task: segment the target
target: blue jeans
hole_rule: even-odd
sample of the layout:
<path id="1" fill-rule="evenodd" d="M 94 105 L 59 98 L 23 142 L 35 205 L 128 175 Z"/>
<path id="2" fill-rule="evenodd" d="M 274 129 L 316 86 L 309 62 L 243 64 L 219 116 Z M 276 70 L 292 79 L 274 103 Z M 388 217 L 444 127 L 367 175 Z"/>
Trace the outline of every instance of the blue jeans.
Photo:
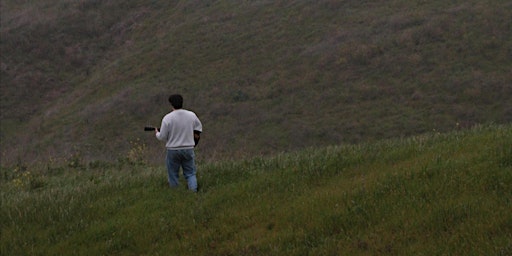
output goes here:
<path id="1" fill-rule="evenodd" d="M 193 191 L 197 191 L 197 180 L 196 176 L 195 155 L 193 149 L 173 150 L 168 149 L 166 157 L 166 163 L 168 174 L 168 182 L 171 187 L 177 187 L 179 184 L 179 170 L 182 166 L 184 176 L 188 184 L 188 188 Z"/>

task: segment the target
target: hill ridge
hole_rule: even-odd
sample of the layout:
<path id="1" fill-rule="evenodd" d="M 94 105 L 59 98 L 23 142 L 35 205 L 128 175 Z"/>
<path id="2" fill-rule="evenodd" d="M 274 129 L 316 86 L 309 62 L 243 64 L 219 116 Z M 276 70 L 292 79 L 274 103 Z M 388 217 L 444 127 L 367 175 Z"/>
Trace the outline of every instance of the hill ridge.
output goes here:
<path id="1" fill-rule="evenodd" d="M 166 99 L 169 94 L 179 92 L 185 96 L 185 107 L 196 111 L 205 124 L 205 137 L 198 151 L 207 160 L 299 150 L 300 148 L 362 142 L 424 133 L 435 129 L 442 132 L 489 123 L 507 124 L 512 120 L 511 46 L 512 34 L 508 20 L 512 9 L 509 3 L 501 1 L 432 1 L 428 3 L 412 1 L 377 2 L 331 1 L 245 2 L 241 3 L 164 1 L 65 1 L 59 3 L 3 1 L 1 23 L 1 83 L 0 144 L 3 163 L 44 162 L 49 159 L 68 158 L 78 154 L 91 161 L 117 161 L 131 151 L 131 142 L 140 141 L 146 144 L 148 151 L 145 157 L 152 162 L 160 161 L 161 145 L 139 131 L 143 125 L 157 124 L 168 109 Z"/>

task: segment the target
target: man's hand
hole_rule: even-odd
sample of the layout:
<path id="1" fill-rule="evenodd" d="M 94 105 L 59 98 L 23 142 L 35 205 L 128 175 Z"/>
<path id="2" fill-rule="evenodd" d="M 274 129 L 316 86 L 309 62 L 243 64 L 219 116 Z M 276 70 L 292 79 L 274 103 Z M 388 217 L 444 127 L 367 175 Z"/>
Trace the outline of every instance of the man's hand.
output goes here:
<path id="1" fill-rule="evenodd" d="M 200 139 L 200 135 L 202 133 L 199 131 L 194 130 L 194 139 L 195 145 L 193 146 L 197 146 L 198 143 Z"/>

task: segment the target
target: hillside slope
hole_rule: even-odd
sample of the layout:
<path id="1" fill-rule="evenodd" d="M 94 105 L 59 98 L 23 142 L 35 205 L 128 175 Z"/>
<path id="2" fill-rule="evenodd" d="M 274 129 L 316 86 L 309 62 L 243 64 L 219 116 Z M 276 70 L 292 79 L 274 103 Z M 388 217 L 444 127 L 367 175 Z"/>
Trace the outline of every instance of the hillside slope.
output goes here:
<path id="1" fill-rule="evenodd" d="M 176 1 L 94 0 L 72 1 L 22 1 L 2 0 L 1 5 L 1 110 L 0 139 L 3 163 L 24 162 L 80 156 L 88 160 L 116 160 L 131 150 L 133 142 L 147 145 L 147 160 L 159 159 L 162 146 L 140 130 L 146 124 L 157 125 L 168 108 L 166 100 L 170 93 L 179 92 L 185 96 L 185 107 L 196 111 L 204 123 L 205 134 L 198 152 L 202 159 L 213 159 L 279 152 L 312 146 L 335 145 L 417 134 L 433 130 L 442 131 L 469 127 L 479 123 L 508 123 L 512 121 L 512 30 L 508 17 L 512 17 L 512 4 L 508 1 L 345 1 Z"/>
<path id="2" fill-rule="evenodd" d="M 309 149 L 292 153 L 199 165 L 199 193 L 194 194 L 181 187 L 173 191 L 166 185 L 166 173 L 162 167 L 140 166 L 90 166 L 86 169 L 51 165 L 45 168 L 24 170 L 0 169 L 0 229 L 0 252 L 7 255 L 381 255 L 512 255 L 512 125 L 483 127 L 446 134 L 430 133 L 426 135 L 356 145 Z"/>

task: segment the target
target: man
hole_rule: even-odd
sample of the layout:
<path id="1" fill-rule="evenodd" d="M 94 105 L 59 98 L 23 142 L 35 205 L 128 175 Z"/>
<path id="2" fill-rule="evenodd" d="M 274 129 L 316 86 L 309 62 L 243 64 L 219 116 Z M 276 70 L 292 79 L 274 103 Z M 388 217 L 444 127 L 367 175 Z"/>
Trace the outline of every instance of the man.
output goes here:
<path id="1" fill-rule="evenodd" d="M 169 97 L 169 101 L 172 107 L 172 111 L 163 117 L 160 130 L 155 129 L 156 138 L 162 141 L 166 141 L 167 154 L 166 155 L 166 164 L 168 175 L 168 182 L 171 187 L 177 187 L 179 184 L 179 172 L 180 166 L 183 170 L 183 174 L 188 184 L 188 189 L 197 192 L 197 184 L 195 160 L 194 148 L 198 143 L 200 134 L 202 131 L 202 124 L 194 112 L 182 109 L 183 103 L 183 97 L 178 94 L 174 94 Z"/>

